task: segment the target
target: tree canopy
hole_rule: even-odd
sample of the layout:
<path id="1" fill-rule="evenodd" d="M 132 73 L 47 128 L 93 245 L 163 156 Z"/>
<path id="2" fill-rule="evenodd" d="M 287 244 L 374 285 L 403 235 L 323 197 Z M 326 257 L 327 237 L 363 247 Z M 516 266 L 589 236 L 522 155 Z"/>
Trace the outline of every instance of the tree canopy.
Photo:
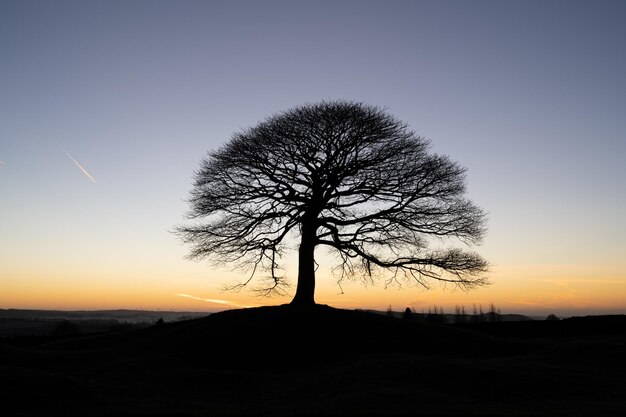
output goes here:
<path id="1" fill-rule="evenodd" d="M 315 249 L 323 245 L 339 256 L 334 270 L 339 280 L 360 277 L 370 278 L 378 272 L 385 272 L 387 283 L 408 280 L 427 287 L 431 280 L 447 282 L 466 289 L 486 284 L 485 274 L 489 265 L 481 256 L 466 248 L 446 246 L 456 240 L 466 247 L 479 244 L 485 233 L 485 216 L 482 210 L 466 198 L 465 169 L 445 156 L 430 152 L 429 141 L 417 135 L 404 124 L 379 108 L 360 103 L 333 101 L 304 105 L 270 117 L 253 127 L 235 134 L 225 145 L 207 155 L 196 174 L 190 199 L 189 224 L 177 227 L 177 233 L 191 246 L 190 259 L 210 259 L 218 264 L 231 263 L 249 270 L 249 278 L 237 287 L 246 286 L 255 276 L 262 275 L 269 280 L 259 289 L 267 294 L 283 290 L 287 280 L 281 267 L 293 239 L 298 239 L 298 282 L 293 304 L 314 305 L 315 275 Z"/>

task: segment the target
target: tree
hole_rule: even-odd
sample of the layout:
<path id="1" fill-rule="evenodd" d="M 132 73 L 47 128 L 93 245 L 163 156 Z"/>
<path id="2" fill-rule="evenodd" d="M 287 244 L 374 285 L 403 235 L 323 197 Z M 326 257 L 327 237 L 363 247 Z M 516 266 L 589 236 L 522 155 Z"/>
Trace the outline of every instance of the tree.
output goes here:
<path id="1" fill-rule="evenodd" d="M 485 231 L 484 212 L 465 197 L 465 169 L 445 156 L 429 153 L 429 141 L 413 133 L 406 125 L 379 108 L 355 102 L 335 101 L 303 105 L 268 118 L 254 127 L 235 134 L 229 142 L 206 156 L 195 176 L 188 217 L 194 224 L 178 226 L 177 232 L 184 242 L 191 244 L 190 259 L 210 259 L 218 264 L 231 263 L 249 270 L 249 279 L 231 288 L 239 289 L 248 284 L 261 270 L 266 273 L 267 284 L 258 289 L 265 294 L 284 291 L 285 280 L 280 263 L 292 238 L 299 239 L 297 288 L 292 305 L 313 305 L 315 286 L 315 251 L 317 247 L 328 247 L 339 257 L 334 269 L 339 283 L 346 278 L 364 277 L 371 280 L 375 273 L 387 271 L 387 284 L 410 279 L 428 288 L 430 279 L 451 283 L 466 289 L 485 284 L 488 264 L 479 254 L 457 248 L 430 248 L 434 244 L 443 245 L 448 239 L 456 239 L 466 245 L 479 244 Z"/>
<path id="2" fill-rule="evenodd" d="M 455 305 L 455 321 L 457 324 L 466 323 L 467 321 L 467 317 L 464 306 Z"/>

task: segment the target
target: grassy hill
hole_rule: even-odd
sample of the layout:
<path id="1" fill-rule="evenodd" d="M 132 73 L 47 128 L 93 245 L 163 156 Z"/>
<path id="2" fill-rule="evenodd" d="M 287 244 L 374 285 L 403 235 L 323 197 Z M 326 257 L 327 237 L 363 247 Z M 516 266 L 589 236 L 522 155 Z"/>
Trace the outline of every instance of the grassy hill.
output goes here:
<path id="1" fill-rule="evenodd" d="M 556 321 L 550 331 L 519 327 L 516 332 L 507 327 L 520 323 L 487 323 L 482 327 L 438 326 L 366 312 L 334 309 L 323 305 L 309 311 L 281 306 L 227 311 L 205 317 L 142 328 L 50 340 L 24 348 L 6 338 L 0 345 L 0 377 L 6 386 L 0 397 L 2 415 L 200 416 L 213 415 L 431 415 L 440 416 L 473 415 L 479 416 L 626 415 L 626 368 L 622 356 L 626 351 L 625 316 Z"/>

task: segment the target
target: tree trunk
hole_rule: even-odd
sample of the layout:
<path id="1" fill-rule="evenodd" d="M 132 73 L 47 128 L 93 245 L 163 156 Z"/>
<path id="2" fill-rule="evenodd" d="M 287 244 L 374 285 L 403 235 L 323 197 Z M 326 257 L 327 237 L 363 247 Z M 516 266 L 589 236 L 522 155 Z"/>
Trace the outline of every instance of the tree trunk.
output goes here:
<path id="1" fill-rule="evenodd" d="M 302 229 L 301 243 L 299 249 L 298 278 L 296 293 L 290 305 L 303 306 L 311 306 L 315 305 L 314 295 L 315 287 L 315 265 L 314 254 L 316 243 L 316 232 L 315 227 L 303 224 Z"/>

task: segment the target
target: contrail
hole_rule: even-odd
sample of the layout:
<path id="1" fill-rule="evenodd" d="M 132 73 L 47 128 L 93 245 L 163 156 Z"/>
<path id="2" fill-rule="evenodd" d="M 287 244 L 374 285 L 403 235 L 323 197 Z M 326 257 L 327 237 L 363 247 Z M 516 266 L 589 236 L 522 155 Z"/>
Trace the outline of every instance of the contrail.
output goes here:
<path id="1" fill-rule="evenodd" d="M 251 307 L 249 306 L 245 306 L 230 302 L 225 300 L 217 299 L 211 299 L 203 298 L 187 294 L 175 293 L 176 296 L 188 298 L 196 300 L 201 301 L 212 303 L 227 305 L 235 307 Z"/>
<path id="2" fill-rule="evenodd" d="M 86 171 L 66 150 L 63 150 L 65 153 L 78 167 L 89 179 L 95 183 L 97 183 L 96 182 L 95 178 Z"/>

